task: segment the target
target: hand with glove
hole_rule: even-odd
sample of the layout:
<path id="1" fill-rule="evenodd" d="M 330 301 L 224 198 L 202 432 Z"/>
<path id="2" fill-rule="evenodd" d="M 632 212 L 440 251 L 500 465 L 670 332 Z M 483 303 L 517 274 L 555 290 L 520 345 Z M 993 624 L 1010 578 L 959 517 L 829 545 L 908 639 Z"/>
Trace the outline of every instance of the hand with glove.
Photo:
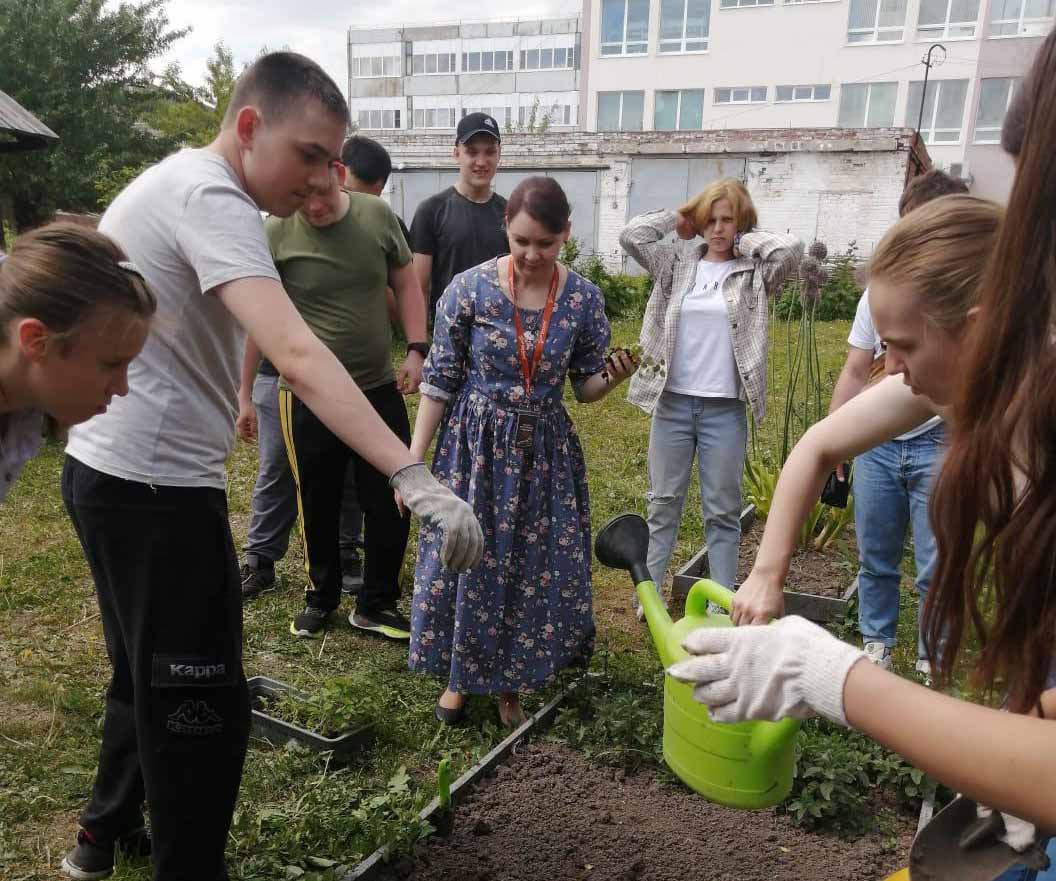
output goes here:
<path id="1" fill-rule="evenodd" d="M 444 534 L 441 557 L 444 566 L 454 571 L 465 571 L 477 566 L 483 553 L 484 541 L 482 530 L 471 506 L 440 484 L 422 462 L 403 467 L 392 476 L 390 484 L 406 506 L 424 520 L 440 527 Z"/>
<path id="2" fill-rule="evenodd" d="M 997 836 L 998 840 L 1002 841 L 1018 853 L 1024 852 L 1035 842 L 1036 834 L 1036 829 L 1034 825 L 1026 821 L 1002 812 L 1000 816 L 1005 830 Z M 994 812 L 991 808 L 981 805 L 977 805 L 977 814 L 980 819 L 990 818 Z"/>
<path id="3" fill-rule="evenodd" d="M 676 680 L 694 684 L 694 698 L 708 706 L 711 717 L 718 722 L 737 722 L 749 720 L 778 720 L 785 717 L 805 718 L 814 713 L 847 726 L 843 700 L 844 683 L 851 667 L 865 656 L 864 652 L 837 639 L 822 628 L 798 616 L 790 616 L 768 625 L 756 625 L 733 628 L 708 628 L 692 631 L 682 645 L 693 657 L 672 665 L 668 671 Z"/>

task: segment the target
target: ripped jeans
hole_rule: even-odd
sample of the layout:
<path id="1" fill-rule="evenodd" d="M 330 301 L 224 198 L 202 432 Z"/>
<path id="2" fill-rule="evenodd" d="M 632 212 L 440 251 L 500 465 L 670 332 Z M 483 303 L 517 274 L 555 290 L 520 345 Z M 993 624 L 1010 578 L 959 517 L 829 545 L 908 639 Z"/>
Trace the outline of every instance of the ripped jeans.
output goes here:
<path id="1" fill-rule="evenodd" d="M 677 537 L 695 455 L 697 459 L 710 578 L 734 590 L 739 549 L 743 475 L 747 438 L 747 418 L 745 402 L 732 398 L 706 398 L 664 391 L 653 414 L 648 458 L 649 472 L 648 516 L 649 534 L 648 568 L 657 587 L 663 583 Z"/>

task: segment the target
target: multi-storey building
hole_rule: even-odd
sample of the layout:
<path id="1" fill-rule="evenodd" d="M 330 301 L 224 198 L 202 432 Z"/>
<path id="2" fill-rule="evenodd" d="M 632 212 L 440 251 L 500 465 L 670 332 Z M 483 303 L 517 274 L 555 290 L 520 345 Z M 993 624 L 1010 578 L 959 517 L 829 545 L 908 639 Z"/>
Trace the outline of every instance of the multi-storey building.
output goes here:
<path id="1" fill-rule="evenodd" d="M 810 128 L 918 127 L 935 162 L 972 181 L 973 192 L 1004 199 L 1011 181 L 1012 165 L 997 145 L 1004 112 L 1045 33 L 1052 27 L 1056 0 L 583 0 L 583 76 L 579 114 L 583 129 L 607 131 Z M 926 53 L 936 43 L 926 94 L 922 104 Z"/>
<path id="2" fill-rule="evenodd" d="M 481 110 L 492 114 L 506 130 L 572 130 L 579 126 L 580 36 L 579 18 L 553 20 L 485 22 L 347 31 L 349 97 L 353 120 L 361 131 L 453 132 L 458 120 L 467 113 Z"/>

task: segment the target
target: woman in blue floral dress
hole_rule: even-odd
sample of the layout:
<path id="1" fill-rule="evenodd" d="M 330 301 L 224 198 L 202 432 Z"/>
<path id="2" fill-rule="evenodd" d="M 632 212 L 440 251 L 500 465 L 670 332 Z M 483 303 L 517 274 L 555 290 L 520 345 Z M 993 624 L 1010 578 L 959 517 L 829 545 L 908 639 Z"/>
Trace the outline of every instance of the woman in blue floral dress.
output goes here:
<path id="1" fill-rule="evenodd" d="M 421 400 L 410 450 L 422 459 L 440 427 L 432 468 L 437 478 L 473 506 L 485 533 L 485 551 L 481 563 L 468 573 L 443 570 L 440 560 L 441 533 L 427 522 L 421 524 L 411 617 L 410 668 L 447 678 L 448 685 L 436 707 L 437 718 L 450 724 L 461 720 L 466 694 L 497 695 L 501 722 L 512 726 L 524 719 L 517 696 L 545 684 L 564 667 L 590 659 L 595 634 L 592 611 L 590 518 L 585 462 L 576 431 L 561 401 L 567 376 L 580 402 L 596 402 L 635 371 L 625 352 L 606 360 L 610 331 L 600 290 L 556 260 L 570 230 L 568 200 L 553 178 L 535 177 L 524 180 L 509 197 L 506 219 L 511 254 L 457 275 L 438 303 L 432 348 L 424 369 Z"/>

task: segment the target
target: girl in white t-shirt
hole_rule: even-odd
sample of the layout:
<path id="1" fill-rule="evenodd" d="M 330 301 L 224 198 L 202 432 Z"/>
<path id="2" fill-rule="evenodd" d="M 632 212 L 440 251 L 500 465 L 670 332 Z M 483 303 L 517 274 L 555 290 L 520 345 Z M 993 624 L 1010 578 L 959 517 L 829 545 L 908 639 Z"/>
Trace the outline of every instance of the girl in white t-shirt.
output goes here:
<path id="1" fill-rule="evenodd" d="M 144 345 L 156 307 L 155 299 L 137 270 L 109 238 L 87 227 L 69 223 L 56 223 L 18 237 L 9 256 L 0 254 L 0 499 L 1 503 L 26 462 L 39 450 L 46 415 L 62 430 L 104 411 L 113 397 L 127 394 L 127 368 Z"/>
<path id="2" fill-rule="evenodd" d="M 695 684 L 694 695 L 718 722 L 820 715 L 859 730 L 902 755 L 931 776 L 977 802 L 1005 812 L 1003 839 L 1018 851 L 1056 828 L 1056 678 L 1053 667 L 1056 638 L 1056 417 L 1056 350 L 1053 346 L 1053 316 L 1056 303 L 1056 125 L 1056 30 L 1044 42 L 1008 116 L 1022 130 L 1013 134 L 1006 123 L 1003 142 L 1017 154 L 1017 176 L 997 235 L 945 269 L 949 284 L 936 285 L 938 264 L 911 259 L 912 253 L 944 257 L 958 231 L 948 224 L 920 225 L 967 196 L 947 197 L 912 212 L 895 226 L 878 248 L 870 281 L 872 311 L 878 333 L 887 342 L 888 372 L 899 373 L 853 399 L 813 429 L 828 470 L 838 461 L 842 445 L 832 427 L 843 425 L 859 445 L 901 432 L 929 414 L 928 400 L 949 403 L 950 446 L 932 498 L 932 520 L 939 546 L 939 563 L 925 612 L 927 643 L 939 685 L 948 685 L 966 642 L 976 641 L 973 684 L 1003 700 L 1007 713 L 940 694 L 863 661 L 865 654 L 795 615 L 769 625 L 695 631 L 683 643 L 693 657 L 671 668 L 672 675 Z M 790 459 L 781 477 L 768 521 L 767 552 L 784 544 L 780 537 L 822 488 L 809 463 Z M 978 286 L 978 306 L 966 310 L 963 294 L 957 312 L 969 320 L 950 323 L 951 305 L 935 294 Z M 906 263 L 920 270 L 911 278 Z"/>

